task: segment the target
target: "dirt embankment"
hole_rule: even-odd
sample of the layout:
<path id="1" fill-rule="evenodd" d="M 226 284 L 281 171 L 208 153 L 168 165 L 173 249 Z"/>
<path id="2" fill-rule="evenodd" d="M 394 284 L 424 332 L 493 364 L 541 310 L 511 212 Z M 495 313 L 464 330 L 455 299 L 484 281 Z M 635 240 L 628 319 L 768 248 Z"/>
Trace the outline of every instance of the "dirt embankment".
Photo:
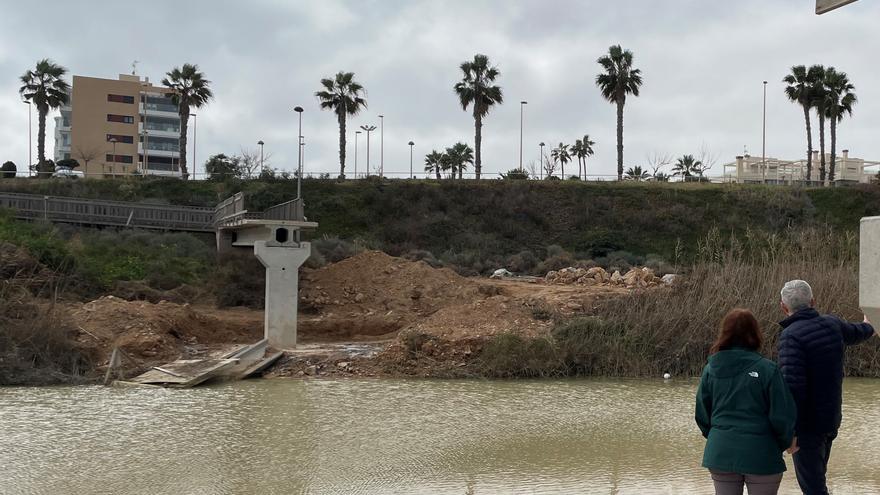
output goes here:
<path id="1" fill-rule="evenodd" d="M 463 277 L 448 269 L 436 269 L 423 262 L 414 262 L 370 251 L 317 270 L 304 270 L 301 278 L 299 340 L 305 344 L 304 352 L 291 353 L 273 373 L 283 376 L 349 375 L 372 376 L 390 373 L 449 376 L 448 368 L 459 369 L 479 352 L 487 338 L 504 332 L 527 337 L 546 335 L 556 320 L 592 311 L 599 299 L 625 293 L 630 289 L 620 285 L 548 284 L 541 280 L 492 280 Z M 244 308 L 219 309 L 203 304 L 193 306 L 165 300 L 154 302 L 109 296 L 85 303 L 67 303 L 62 306 L 77 332 L 75 340 L 101 370 L 107 365 L 112 348 L 120 348 L 128 358 L 123 363 L 129 374 L 176 359 L 201 356 L 240 344 L 255 342 L 262 337 L 263 312 Z M 28 266 L 30 273 L 46 276 L 39 266 Z M 428 360 L 413 360 L 414 353 Z M 119 295 L 136 299 L 122 290 Z"/>

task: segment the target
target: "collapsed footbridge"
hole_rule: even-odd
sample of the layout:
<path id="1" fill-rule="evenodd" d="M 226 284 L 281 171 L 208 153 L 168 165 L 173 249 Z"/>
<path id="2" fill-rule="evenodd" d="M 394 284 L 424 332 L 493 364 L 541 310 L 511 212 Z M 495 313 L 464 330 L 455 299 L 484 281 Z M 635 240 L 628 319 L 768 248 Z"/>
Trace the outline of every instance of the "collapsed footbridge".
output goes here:
<path id="1" fill-rule="evenodd" d="M 147 229 L 169 231 L 215 233 L 218 251 L 251 250 L 266 268 L 266 293 L 264 335 L 264 344 L 277 349 L 290 349 L 297 345 L 298 270 L 311 253 L 310 243 L 302 241 L 302 230 L 317 228 L 318 224 L 305 219 L 303 199 L 295 199 L 258 211 L 249 211 L 244 194 L 238 193 L 220 203 L 214 208 L 165 205 L 0 192 L 0 209 L 10 210 L 13 216 L 20 219 L 95 226 Z"/>

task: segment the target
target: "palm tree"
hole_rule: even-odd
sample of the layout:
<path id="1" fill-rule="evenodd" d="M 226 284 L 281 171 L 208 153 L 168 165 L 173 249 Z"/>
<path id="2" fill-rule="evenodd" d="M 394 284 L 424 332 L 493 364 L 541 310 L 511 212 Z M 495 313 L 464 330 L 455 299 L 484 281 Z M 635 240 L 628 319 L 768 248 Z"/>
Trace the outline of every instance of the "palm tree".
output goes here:
<path id="1" fill-rule="evenodd" d="M 685 155 L 680 158 L 678 158 L 676 164 L 672 167 L 673 176 L 677 176 L 682 177 L 682 181 L 688 182 L 695 172 L 700 170 L 702 165 L 701 161 L 695 159 L 693 155 Z"/>
<path id="2" fill-rule="evenodd" d="M 854 93 L 855 87 L 850 82 L 846 73 L 837 71 L 832 67 L 825 72 L 825 105 L 826 117 L 830 120 L 831 146 L 829 180 L 832 184 L 835 179 L 836 159 L 836 135 L 837 125 L 847 115 L 852 115 L 852 107 L 858 100 Z"/>
<path id="3" fill-rule="evenodd" d="M 583 143 L 581 139 L 576 139 L 575 143 L 570 147 L 570 154 L 578 159 L 578 164 L 579 168 L 578 173 L 578 178 L 581 178 L 582 163 L 583 147 Z"/>
<path id="4" fill-rule="evenodd" d="M 785 93 L 789 100 L 800 105 L 803 109 L 806 126 L 807 142 L 807 168 L 806 179 L 809 183 L 812 179 L 812 143 L 810 113 L 811 108 L 813 107 L 815 78 L 817 74 L 813 69 L 809 70 L 803 65 L 798 65 L 791 68 L 791 73 L 783 78 L 783 82 L 787 84 L 785 89 Z"/>
<path id="5" fill-rule="evenodd" d="M 482 162 L 481 157 L 482 121 L 492 106 L 503 102 L 502 88 L 493 84 L 500 74 L 497 68 L 489 65 L 489 58 L 485 55 L 477 54 L 472 61 L 463 62 L 460 67 L 463 74 L 462 80 L 454 85 L 454 90 L 459 98 L 462 107 L 465 112 L 470 104 L 475 124 L 475 171 L 476 179 L 480 179 Z"/>
<path id="6" fill-rule="evenodd" d="M 447 148 L 445 153 L 449 158 L 452 165 L 453 177 L 456 170 L 458 171 L 458 178 L 463 179 L 463 171 L 467 169 L 467 164 L 473 163 L 474 159 L 473 151 L 467 143 L 459 142 L 451 147 Z"/>
<path id="7" fill-rule="evenodd" d="M 555 162 L 561 163 L 561 175 L 564 180 L 565 175 L 564 172 L 564 165 L 571 160 L 571 156 L 569 152 L 569 145 L 560 142 L 557 148 L 553 149 L 551 152 L 551 156 Z"/>
<path id="8" fill-rule="evenodd" d="M 811 94 L 813 102 L 813 106 L 816 110 L 818 118 L 819 124 L 820 158 L 820 181 L 824 183 L 827 171 L 826 167 L 825 146 L 825 120 L 826 116 L 825 103 L 825 91 L 826 93 L 825 82 L 826 68 L 821 65 L 812 65 L 809 70 L 811 87 Z"/>
<path id="9" fill-rule="evenodd" d="M 437 150 L 432 150 L 432 152 L 425 157 L 425 172 L 429 173 L 434 172 L 436 173 L 436 177 L 439 181 L 441 178 L 441 171 L 443 166 L 444 158 L 444 154 L 436 151 Z"/>
<path id="10" fill-rule="evenodd" d="M 642 77 L 640 69 L 633 68 L 633 55 L 631 51 L 622 49 L 620 45 L 616 45 L 609 48 L 609 53 L 599 58 L 597 62 L 602 66 L 604 72 L 596 76 L 596 83 L 606 100 L 617 105 L 617 142 L 618 180 L 622 180 L 623 172 L 623 130 L 624 110 L 627 94 L 639 97 L 639 90 L 642 83 Z"/>
<path id="11" fill-rule="evenodd" d="M 339 140 L 340 178 L 345 178 L 346 135 L 346 122 L 347 116 L 355 116 L 363 109 L 367 109 L 367 103 L 364 98 L 365 91 L 362 85 L 354 81 L 354 73 L 340 71 L 332 78 L 321 79 L 321 85 L 325 88 L 314 95 L 320 100 L 321 109 L 331 110 L 336 114 L 339 127 Z"/>
<path id="12" fill-rule="evenodd" d="M 595 142 L 591 140 L 588 134 L 585 134 L 581 141 L 583 148 L 583 169 L 584 181 L 587 177 L 586 159 L 594 154 L 593 146 L 595 145 Z"/>
<path id="13" fill-rule="evenodd" d="M 646 180 L 652 176 L 647 170 L 643 170 L 641 166 L 634 166 L 636 167 L 631 167 L 626 171 L 625 176 L 626 179 L 629 180 L 639 181 Z"/>
<path id="14" fill-rule="evenodd" d="M 187 138 L 188 120 L 192 108 L 200 108 L 205 105 L 214 97 L 210 87 L 210 83 L 198 69 L 197 65 L 186 63 L 180 68 L 176 67 L 166 74 L 167 77 L 162 80 L 163 85 L 173 90 L 171 97 L 173 103 L 177 105 L 179 116 L 181 121 L 179 143 L 179 165 L 183 179 L 188 179 L 187 156 Z"/>
<path id="15" fill-rule="evenodd" d="M 45 134 L 46 118 L 49 111 L 56 109 L 67 103 L 70 86 L 63 78 L 67 71 L 64 67 L 53 63 L 48 58 L 38 61 L 34 70 L 29 70 L 20 77 L 21 85 L 19 92 L 23 99 L 36 106 L 38 113 L 38 172 L 45 177 L 52 173 L 46 168 L 45 147 Z"/>

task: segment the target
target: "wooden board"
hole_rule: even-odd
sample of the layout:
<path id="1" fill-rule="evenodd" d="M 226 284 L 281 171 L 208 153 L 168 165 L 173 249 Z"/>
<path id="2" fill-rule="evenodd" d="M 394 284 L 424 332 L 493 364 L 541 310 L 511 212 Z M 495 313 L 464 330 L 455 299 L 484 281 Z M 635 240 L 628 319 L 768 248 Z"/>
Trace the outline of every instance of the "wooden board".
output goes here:
<path id="1" fill-rule="evenodd" d="M 188 388 L 199 384 L 219 374 L 227 368 L 234 366 L 238 363 L 238 359 L 191 359 L 189 360 L 178 360 L 161 366 L 155 367 L 143 374 L 130 380 L 131 382 L 143 384 L 155 384 L 178 388 Z"/>

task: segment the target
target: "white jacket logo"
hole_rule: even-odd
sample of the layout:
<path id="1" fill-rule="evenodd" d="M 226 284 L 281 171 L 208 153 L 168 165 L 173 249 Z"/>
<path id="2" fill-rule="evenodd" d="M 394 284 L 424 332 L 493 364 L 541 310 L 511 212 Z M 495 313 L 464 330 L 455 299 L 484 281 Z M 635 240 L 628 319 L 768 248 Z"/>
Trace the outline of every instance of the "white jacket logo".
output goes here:
<path id="1" fill-rule="evenodd" d="M 753 371 L 748 373 L 750 377 L 757 378 L 759 377 L 759 373 L 755 371 Z"/>

